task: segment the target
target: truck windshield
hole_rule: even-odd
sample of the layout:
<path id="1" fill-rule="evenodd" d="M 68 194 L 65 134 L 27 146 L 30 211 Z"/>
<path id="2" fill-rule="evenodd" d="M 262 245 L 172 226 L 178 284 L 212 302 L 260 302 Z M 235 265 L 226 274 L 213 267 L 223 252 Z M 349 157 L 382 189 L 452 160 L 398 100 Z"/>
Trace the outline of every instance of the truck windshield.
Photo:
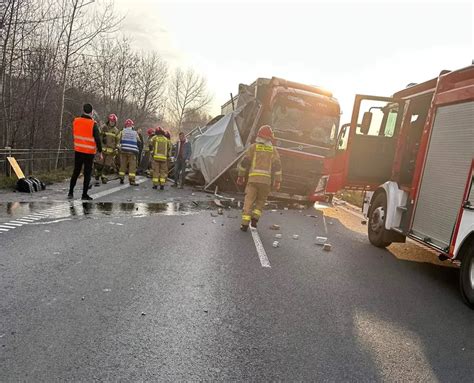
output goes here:
<path id="1" fill-rule="evenodd" d="M 333 146 L 336 140 L 337 128 L 339 120 L 339 116 L 330 115 L 321 108 L 315 109 L 314 105 L 306 102 L 302 99 L 292 97 L 292 99 L 278 100 L 272 109 L 271 121 L 271 125 L 277 137 L 284 139 L 328 147 Z"/>

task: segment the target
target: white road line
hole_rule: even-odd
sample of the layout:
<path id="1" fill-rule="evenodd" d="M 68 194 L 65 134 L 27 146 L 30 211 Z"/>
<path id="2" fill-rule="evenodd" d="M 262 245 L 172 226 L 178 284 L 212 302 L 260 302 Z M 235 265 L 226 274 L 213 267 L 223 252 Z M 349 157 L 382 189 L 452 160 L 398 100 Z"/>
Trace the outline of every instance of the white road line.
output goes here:
<path id="1" fill-rule="evenodd" d="M 0 228 L 9 229 L 14 229 L 17 227 L 12 225 L 11 226 L 8 224 L 2 224 L 1 223 Z"/>
<path id="2" fill-rule="evenodd" d="M 259 235 L 257 229 L 250 227 L 251 232 L 260 261 L 262 267 L 266 267 L 270 268 L 271 267 L 265 250 L 262 243 Z"/>
<path id="3" fill-rule="evenodd" d="M 20 224 L 9 222 L 5 224 L 9 225 L 14 226 L 16 227 L 20 227 L 24 225 L 22 224 Z"/>
<path id="4" fill-rule="evenodd" d="M 19 218 L 21 219 L 18 219 L 18 221 L 23 222 L 30 223 L 36 221 L 33 219 L 23 218 Z"/>
<path id="5" fill-rule="evenodd" d="M 324 211 L 322 215 L 323 217 L 323 222 L 326 236 L 328 233 L 328 231 L 326 221 L 324 214 Z"/>
<path id="6" fill-rule="evenodd" d="M 8 229 L 0 228 L 0 232 L 7 232 L 10 230 Z"/>
<path id="7" fill-rule="evenodd" d="M 128 184 L 124 184 L 101 192 L 89 195 L 93 198 L 97 199 L 107 195 L 110 194 L 114 193 L 127 188 L 132 187 Z M 140 178 L 142 179 L 137 179 L 136 182 L 138 184 L 144 183 L 148 179 L 146 178 Z"/>
<path id="8" fill-rule="evenodd" d="M 13 224 L 18 224 L 22 225 L 25 224 L 29 224 L 25 222 L 21 222 L 16 220 L 15 221 L 11 221 L 8 223 Z"/>

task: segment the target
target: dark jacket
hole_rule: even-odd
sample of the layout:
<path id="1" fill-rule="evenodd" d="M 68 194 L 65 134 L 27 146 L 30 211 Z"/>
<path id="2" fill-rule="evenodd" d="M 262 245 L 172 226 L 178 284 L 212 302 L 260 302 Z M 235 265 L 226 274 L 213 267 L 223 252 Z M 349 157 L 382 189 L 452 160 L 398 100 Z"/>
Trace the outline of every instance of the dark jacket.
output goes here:
<path id="1" fill-rule="evenodd" d="M 178 162 L 178 160 L 182 160 L 186 161 L 190 160 L 192 152 L 191 147 L 191 143 L 186 139 L 184 143 L 182 155 L 184 157 L 181 159 L 179 157 L 179 153 L 180 149 L 181 143 L 180 139 L 176 144 L 176 146 L 175 157 Z"/>
<path id="2" fill-rule="evenodd" d="M 97 149 L 97 152 L 101 153 L 102 151 L 102 146 L 100 130 L 96 122 L 94 120 L 93 133 L 93 134 Z M 91 115 L 83 114 L 80 116 L 83 118 L 90 119 L 92 119 Z"/>

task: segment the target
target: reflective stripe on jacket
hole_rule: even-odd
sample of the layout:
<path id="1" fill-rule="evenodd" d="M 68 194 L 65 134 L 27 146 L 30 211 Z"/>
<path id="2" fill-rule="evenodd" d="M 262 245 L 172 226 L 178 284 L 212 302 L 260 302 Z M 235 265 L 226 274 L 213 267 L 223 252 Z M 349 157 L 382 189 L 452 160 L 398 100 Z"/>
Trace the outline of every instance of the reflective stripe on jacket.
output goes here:
<path id="1" fill-rule="evenodd" d="M 166 137 L 161 135 L 157 135 L 152 138 L 152 148 L 153 158 L 154 160 L 163 161 L 167 161 L 167 160 L 169 156 L 170 142 Z"/>
<path id="2" fill-rule="evenodd" d="M 138 135 L 136 131 L 135 131 L 131 128 L 124 128 L 120 134 L 120 139 L 121 151 L 124 152 L 128 152 L 137 153 L 139 152 L 138 145 Z"/>
<path id="3" fill-rule="evenodd" d="M 103 126 L 102 131 L 102 137 L 104 145 L 104 152 L 109 154 L 114 153 L 115 150 L 117 146 L 118 140 L 118 136 L 119 132 L 117 128 L 115 127 L 111 127 L 106 124 L 106 125 Z"/>
<path id="4" fill-rule="evenodd" d="M 74 151 L 78 152 L 90 154 L 95 154 L 97 150 L 93 132 L 95 123 L 93 119 L 89 119 L 81 117 L 76 117 L 73 122 L 73 129 Z"/>
<path id="5" fill-rule="evenodd" d="M 238 167 L 239 176 L 245 177 L 248 170 L 248 183 L 256 183 L 271 184 L 273 174 L 275 182 L 281 182 L 282 175 L 281 168 L 281 163 L 279 155 L 276 149 L 271 145 L 267 145 L 259 143 L 254 143 L 247 150 L 239 164 Z"/>

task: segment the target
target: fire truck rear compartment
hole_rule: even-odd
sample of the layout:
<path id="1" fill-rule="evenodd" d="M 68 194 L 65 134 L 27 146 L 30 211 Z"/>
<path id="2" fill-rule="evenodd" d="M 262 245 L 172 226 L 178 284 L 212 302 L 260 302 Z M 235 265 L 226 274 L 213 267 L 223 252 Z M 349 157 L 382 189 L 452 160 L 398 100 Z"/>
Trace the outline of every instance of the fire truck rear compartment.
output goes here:
<path id="1" fill-rule="evenodd" d="M 438 107 L 434 121 L 425 166 L 422 176 L 418 201 L 415 211 L 412 228 L 413 235 L 445 251 L 449 248 L 457 215 L 461 206 L 466 181 L 474 154 L 474 102 L 468 102 Z"/>

